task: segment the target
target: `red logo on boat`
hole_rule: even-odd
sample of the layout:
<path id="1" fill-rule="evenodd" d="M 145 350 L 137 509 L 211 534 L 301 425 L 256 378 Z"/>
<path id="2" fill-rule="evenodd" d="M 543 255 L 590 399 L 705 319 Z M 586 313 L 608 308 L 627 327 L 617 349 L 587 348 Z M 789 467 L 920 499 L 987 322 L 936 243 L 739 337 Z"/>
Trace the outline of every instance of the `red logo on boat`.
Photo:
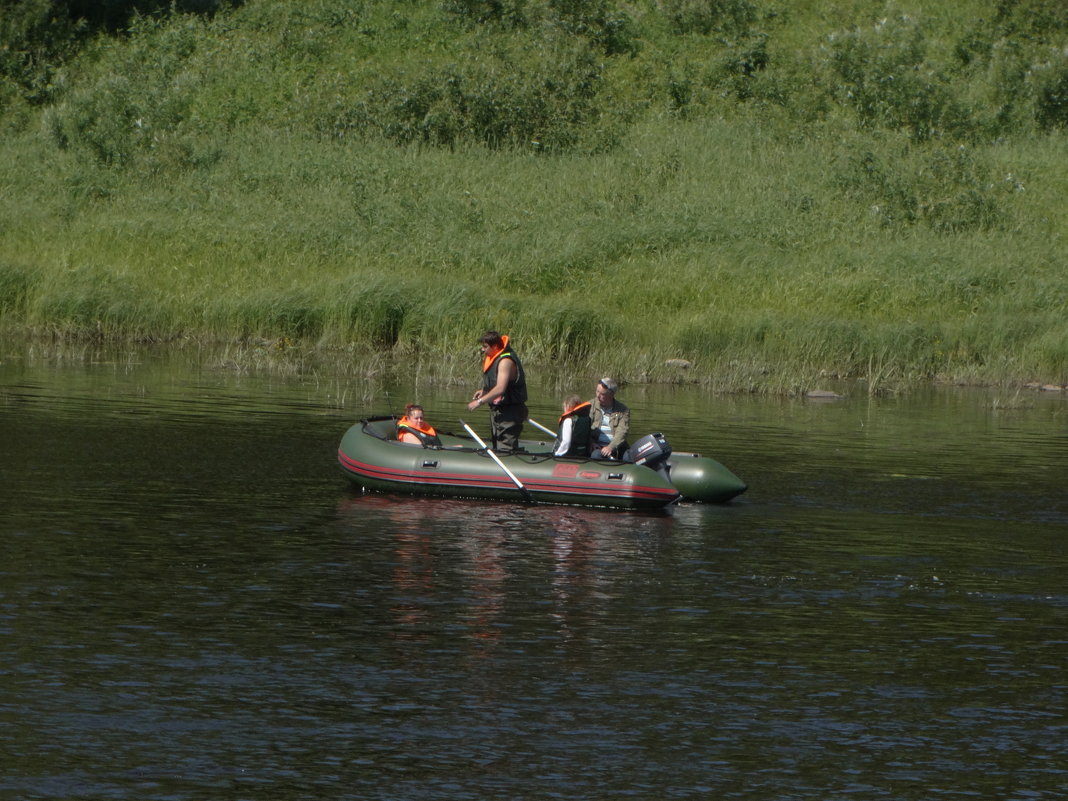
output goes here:
<path id="1" fill-rule="evenodd" d="M 555 477 L 574 478 L 578 473 L 579 465 L 574 464 L 561 463 L 554 466 L 552 475 Z"/>
<path id="2" fill-rule="evenodd" d="M 596 479 L 601 477 L 601 473 L 596 471 L 583 471 L 579 473 L 579 477 L 587 479 Z"/>

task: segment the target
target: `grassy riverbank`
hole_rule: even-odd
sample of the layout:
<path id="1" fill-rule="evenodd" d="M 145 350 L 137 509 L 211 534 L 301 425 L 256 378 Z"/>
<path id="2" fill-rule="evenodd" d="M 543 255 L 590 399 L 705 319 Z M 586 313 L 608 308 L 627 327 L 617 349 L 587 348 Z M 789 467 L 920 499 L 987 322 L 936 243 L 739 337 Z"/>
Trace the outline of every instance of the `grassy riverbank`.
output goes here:
<path id="1" fill-rule="evenodd" d="M 594 95 L 565 81 L 555 97 L 522 85 L 508 64 L 550 69 L 535 46 L 549 35 L 521 27 L 457 21 L 442 8 L 473 8 L 479 4 L 307 3 L 299 20 L 285 4 L 256 0 L 208 20 L 182 15 L 144 22 L 124 39 L 102 34 L 63 67 L 61 86 L 42 103 L 7 95 L 0 164 L 0 327 L 44 337 L 267 343 L 280 360 L 315 351 L 339 365 L 373 350 L 445 375 L 469 369 L 474 338 L 488 326 L 510 332 L 530 362 L 639 380 L 699 380 L 722 388 L 793 393 L 832 375 L 864 377 L 877 389 L 930 380 L 1068 383 L 1067 136 L 1035 82 L 1029 108 L 994 106 L 996 64 L 966 81 L 946 65 L 943 85 L 929 77 L 902 100 L 884 93 L 858 106 L 855 96 L 876 90 L 841 65 L 850 58 L 883 77 L 922 32 L 925 55 L 896 77 L 907 79 L 951 61 L 966 39 L 943 9 L 928 15 L 895 6 L 889 24 L 842 2 L 837 19 L 801 8 L 781 19 L 755 3 L 739 32 L 677 33 L 650 9 L 630 22 L 631 51 L 596 37 L 552 34 L 553 54 L 570 47 L 569 82 L 582 62 L 599 86 Z M 492 138 L 466 102 L 438 99 L 407 127 L 371 101 L 418 69 L 418 79 L 402 87 L 409 102 L 434 74 L 418 58 L 438 59 L 470 93 L 476 76 L 516 106 Z M 723 64 L 762 47 L 768 64 L 729 71 Z M 939 86 L 956 92 L 939 112 L 930 97 Z M 957 3 L 980 21 L 987 4 Z M 714 7 L 676 3 L 654 8 Z"/>

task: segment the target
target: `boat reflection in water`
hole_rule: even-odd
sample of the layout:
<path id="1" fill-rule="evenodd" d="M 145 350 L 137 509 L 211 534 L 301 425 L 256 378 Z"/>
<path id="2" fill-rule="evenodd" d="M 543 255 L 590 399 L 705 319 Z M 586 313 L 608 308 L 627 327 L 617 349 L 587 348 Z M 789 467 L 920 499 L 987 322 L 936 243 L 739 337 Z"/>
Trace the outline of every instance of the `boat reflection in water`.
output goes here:
<path id="1" fill-rule="evenodd" d="M 377 531 L 375 542 L 388 551 L 388 604 L 396 640 L 426 643 L 462 632 L 480 652 L 489 650 L 501 638 L 503 611 L 509 595 L 530 594 L 530 581 L 538 582 L 536 592 L 544 594 L 546 579 L 551 587 L 546 613 L 557 638 L 568 641 L 577 627 L 595 622 L 598 609 L 608 597 L 615 573 L 629 569 L 637 551 L 654 546 L 674 529 L 673 512 L 660 510 L 621 516 L 618 511 L 551 505 L 489 504 L 475 500 L 413 497 L 363 492 L 343 501 L 338 510 L 343 518 L 350 516 L 360 532 Z"/>

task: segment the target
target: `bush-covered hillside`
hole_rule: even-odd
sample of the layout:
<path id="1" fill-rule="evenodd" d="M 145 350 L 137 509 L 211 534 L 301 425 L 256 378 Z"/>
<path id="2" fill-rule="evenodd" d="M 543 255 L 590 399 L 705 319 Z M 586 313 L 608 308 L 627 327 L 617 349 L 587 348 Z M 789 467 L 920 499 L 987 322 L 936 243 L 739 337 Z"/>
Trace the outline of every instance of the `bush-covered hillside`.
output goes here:
<path id="1" fill-rule="evenodd" d="M 695 377 L 729 386 L 791 391 L 826 373 L 863 376 L 876 383 L 912 378 L 1068 381 L 1067 279 L 1063 259 L 1068 111 L 1068 6 L 1058 0 L 923 2 L 773 2 L 766 0 L 254 0 L 0 1 L 0 220 L 0 319 L 6 327 L 51 335 L 160 339 L 257 337 L 298 349 L 371 346 L 439 360 L 488 326 L 510 330 L 532 356 L 607 366 L 633 378 L 664 378 L 667 357 L 691 360 Z"/>
<path id="2" fill-rule="evenodd" d="M 761 0 L 668 0 L 628 3 L 605 0 L 455 0 L 392 2 L 369 0 L 259 0 L 237 5 L 218 0 L 114 0 L 102 3 L 4 0 L 3 97 L 7 113 L 45 108 L 47 129 L 57 147 L 83 149 L 105 164 L 129 164 L 162 144 L 196 152 L 200 143 L 241 127 L 267 125 L 328 139 L 375 137 L 394 143 L 452 147 L 464 143 L 556 153 L 584 153 L 616 147 L 628 126 L 649 113 L 690 117 L 766 107 L 780 110 L 799 126 L 841 117 L 864 129 L 903 131 L 915 142 L 943 139 L 972 144 L 1060 129 L 1068 124 L 1068 5 L 1054 0 L 918 3 L 912 12 L 896 3 L 778 3 Z"/>

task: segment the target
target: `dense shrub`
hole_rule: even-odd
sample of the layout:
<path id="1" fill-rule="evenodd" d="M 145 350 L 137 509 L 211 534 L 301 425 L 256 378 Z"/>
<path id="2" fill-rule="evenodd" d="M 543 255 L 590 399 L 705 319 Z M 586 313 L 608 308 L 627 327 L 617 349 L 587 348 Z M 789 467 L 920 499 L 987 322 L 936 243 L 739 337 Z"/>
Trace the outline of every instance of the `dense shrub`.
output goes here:
<path id="1" fill-rule="evenodd" d="M 59 66 L 74 50 L 81 29 L 64 15 L 56 17 L 51 0 L 0 0 L 0 112 L 11 102 L 4 95 L 20 96 L 33 104 L 43 104 L 53 97 L 53 83 Z"/>
<path id="2" fill-rule="evenodd" d="M 589 51 L 577 49 L 567 53 L 544 53 L 536 69 L 520 70 L 506 58 L 426 70 L 416 75 L 395 74 L 376 79 L 356 106 L 341 109 L 320 122 L 320 130 L 334 138 L 376 132 L 399 144 L 415 142 L 438 146 L 453 146 L 462 141 L 476 142 L 494 148 L 515 146 L 545 151 L 567 151 L 583 140 L 586 127 L 606 114 L 599 97 L 603 68 Z"/>
<path id="3" fill-rule="evenodd" d="M 946 139 L 974 144 L 1033 129 L 1059 129 L 1068 123 L 1068 27 L 1058 6 L 1035 0 L 1001 3 L 991 20 L 977 19 L 951 38 L 923 18 L 898 17 L 831 35 L 820 49 L 789 51 L 779 41 L 784 19 L 749 0 L 665 0 L 647 8 L 610 0 L 431 0 L 398 5 L 346 0 L 295 4 L 266 0 L 244 7 L 220 0 L 189 0 L 157 15 L 133 16 L 122 38 L 104 37 L 72 71 L 62 71 L 63 56 L 34 57 L 30 41 L 44 54 L 73 38 L 70 17 L 44 25 L 48 0 L 29 0 L 17 17 L 3 18 L 4 31 L 25 45 L 0 51 L 6 73 L 0 99 L 16 90 L 49 103 L 45 127 L 59 147 L 88 149 L 100 163 L 165 171 L 212 163 L 221 153 L 220 134 L 255 125 L 314 131 L 329 138 L 378 137 L 395 143 L 450 147 L 463 143 L 551 152 L 590 151 L 612 147 L 641 109 L 667 109 L 689 117 L 722 113 L 740 102 L 779 106 L 805 124 L 844 111 L 868 130 L 905 130 L 915 143 Z M 114 3 L 98 9 L 94 24 L 103 25 L 121 10 L 146 11 L 152 3 Z M 228 11 L 218 15 L 173 13 L 193 8 Z M 425 49 L 426 57 L 406 54 L 412 42 Z"/>
<path id="4" fill-rule="evenodd" d="M 1060 0 L 1001 0 L 996 5 L 993 23 L 997 30 L 1006 35 L 1017 35 L 1045 43 L 1050 42 L 1053 37 L 1068 31 L 1068 5 Z"/>
<path id="5" fill-rule="evenodd" d="M 1068 127 L 1068 59 L 1062 56 L 1059 63 L 1048 68 L 1043 76 L 1043 81 L 1037 93 L 1035 116 L 1038 123 L 1043 129 L 1063 128 Z"/>
<path id="6" fill-rule="evenodd" d="M 441 0 L 441 6 L 446 15 L 468 24 L 502 23 L 516 27 L 525 26 L 528 21 L 527 0 Z"/>
<path id="7" fill-rule="evenodd" d="M 546 30 L 556 30 L 570 36 L 582 37 L 606 55 L 631 54 L 637 52 L 639 35 L 629 14 L 615 0 L 442 0 L 441 5 L 447 17 L 459 20 L 469 26 L 489 23 L 500 24 L 508 28 L 523 28 L 542 23 Z"/>
<path id="8" fill-rule="evenodd" d="M 747 32 L 758 16 L 757 7 L 748 0 L 663 0 L 661 7 L 676 33 L 708 35 L 714 33 L 738 34 Z"/>
<path id="9" fill-rule="evenodd" d="M 1019 186 L 1013 181 L 995 181 L 990 167 L 979 160 L 968 147 L 960 146 L 953 148 L 939 148 L 912 154 L 893 160 L 869 151 L 854 159 L 841 181 L 844 188 L 866 203 L 870 214 L 886 226 L 906 226 L 923 224 L 940 233 L 957 233 L 970 230 L 986 230 L 996 227 L 1003 218 L 1002 202 Z"/>
<path id="10" fill-rule="evenodd" d="M 963 0 L 923 16 L 874 22 L 871 4 L 839 3 L 834 18 L 816 3 L 758 4 L 757 0 L 264 0 L 196 15 L 190 3 L 83 3 L 92 19 L 82 24 L 47 0 L 0 0 L 1 142 L 0 307 L 8 322 L 100 335 L 187 330 L 210 336 L 257 335 L 378 346 L 427 357 L 472 352 L 471 340 L 487 326 L 521 333 L 520 349 L 552 359 L 658 359 L 667 352 L 738 366 L 739 380 L 768 385 L 776 362 L 879 374 L 905 361 L 924 375 L 950 362 L 980 365 L 990 352 L 1063 369 L 1064 334 L 1043 337 L 1013 321 L 1038 320 L 1052 331 L 1063 317 L 1064 130 L 1068 125 L 1068 5 L 1058 0 Z"/>
<path id="11" fill-rule="evenodd" d="M 113 32 L 125 30 L 134 18 L 140 16 L 161 15 L 171 13 L 189 13 L 210 15 L 226 7 L 240 5 L 244 0 L 53 0 L 52 5 L 56 14 L 64 14 L 73 20 L 79 20 L 93 29 L 98 28 Z"/>
<path id="12" fill-rule="evenodd" d="M 55 100 L 57 79 L 65 63 L 97 32 L 124 33 L 137 26 L 137 20 L 152 16 L 161 19 L 173 14 L 195 14 L 208 17 L 224 8 L 239 6 L 244 0 L 0 0 L 0 111 L 11 102 L 4 97 L 14 92 L 33 104 L 42 104 Z"/>
<path id="13" fill-rule="evenodd" d="M 867 126 L 907 130 L 915 141 L 921 141 L 963 128 L 965 115 L 955 104 L 953 92 L 946 77 L 926 61 L 927 47 L 923 30 L 914 20 L 904 17 L 891 21 L 885 21 L 867 30 L 853 30 L 832 40 L 832 64 L 841 83 L 840 92 L 843 102 L 852 107 Z"/>
<path id="14" fill-rule="evenodd" d="M 638 49 L 638 36 L 631 19 L 623 9 L 608 0 L 547 0 L 558 25 L 567 33 L 585 38 L 606 55 L 635 54 Z"/>
<path id="15" fill-rule="evenodd" d="M 162 151 L 194 158 L 195 146 L 183 140 L 188 131 L 189 110 L 197 95 L 198 75 L 187 67 L 203 32 L 202 25 L 191 17 L 176 23 L 166 24 L 143 20 L 132 46 L 105 48 L 105 58 L 114 59 L 114 68 L 100 73 L 93 82 L 80 83 L 63 101 L 46 111 L 45 128 L 60 148 L 86 149 L 103 165 L 126 165 L 141 152 Z"/>
<path id="16" fill-rule="evenodd" d="M 1068 125 L 1068 56 L 1064 48 L 1068 25 L 1068 5 L 1058 0 L 1004 0 L 998 4 L 991 18 L 977 20 L 956 43 L 953 53 L 961 68 L 954 90 L 973 103 L 970 136 L 981 133 L 990 139 L 1026 131 L 1034 124 L 1043 131 Z"/>

